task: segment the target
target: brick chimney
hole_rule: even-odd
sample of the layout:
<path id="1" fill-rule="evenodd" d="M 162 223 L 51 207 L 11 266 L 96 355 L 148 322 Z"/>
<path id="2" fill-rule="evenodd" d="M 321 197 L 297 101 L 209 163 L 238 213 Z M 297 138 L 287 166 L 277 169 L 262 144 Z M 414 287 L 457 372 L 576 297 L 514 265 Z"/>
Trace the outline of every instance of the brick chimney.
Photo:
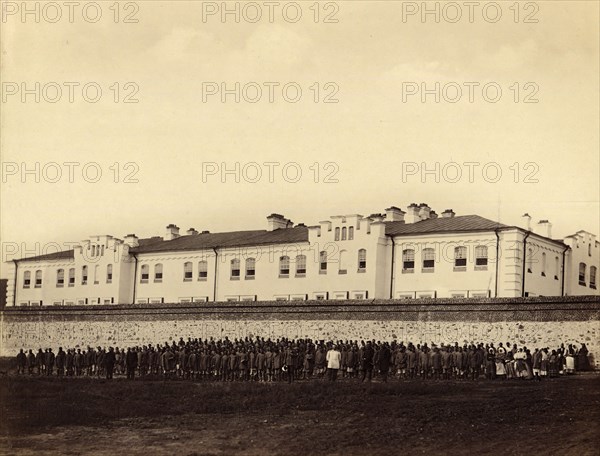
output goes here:
<path id="1" fill-rule="evenodd" d="M 538 223 L 539 230 L 538 231 L 539 234 L 548 238 L 552 239 L 551 235 L 551 231 L 552 225 L 548 220 L 540 220 Z"/>
<path id="2" fill-rule="evenodd" d="M 431 208 L 425 203 L 421 203 L 419 206 L 419 214 L 420 220 L 426 220 L 430 218 Z"/>
<path id="3" fill-rule="evenodd" d="M 528 213 L 524 213 L 522 217 L 524 219 L 527 231 L 531 231 L 531 217 Z"/>
<path id="4" fill-rule="evenodd" d="M 417 222 L 421 220 L 419 214 L 420 209 L 418 205 L 416 203 L 412 203 L 408 206 L 407 211 L 405 217 L 404 216 L 405 223 L 413 223 Z"/>
<path id="5" fill-rule="evenodd" d="M 199 234 L 198 231 L 193 228 L 189 228 L 186 232 L 187 235 L 195 235 Z"/>
<path id="6" fill-rule="evenodd" d="M 166 228 L 166 233 L 164 239 L 168 241 L 180 237 L 179 231 L 179 227 L 173 224 L 169 224 Z"/>
<path id="7" fill-rule="evenodd" d="M 267 217 L 268 223 L 268 230 L 273 231 L 279 229 L 284 229 L 288 227 L 291 222 L 282 215 L 274 213 Z"/>
<path id="8" fill-rule="evenodd" d="M 138 237 L 134 234 L 127 234 L 124 239 L 124 243 L 129 246 L 129 247 L 134 248 L 139 246 L 139 241 Z"/>
<path id="9" fill-rule="evenodd" d="M 442 212 L 441 217 L 444 218 L 452 218 L 455 216 L 455 212 L 451 209 L 446 209 L 446 210 Z"/>
<path id="10" fill-rule="evenodd" d="M 392 206 L 386 209 L 386 221 L 397 222 L 399 222 L 404 221 L 405 212 L 398 208 L 399 207 Z"/>
<path id="11" fill-rule="evenodd" d="M 431 211 L 430 213 L 430 217 L 431 219 L 435 219 L 438 218 L 438 214 L 434 211 Z"/>

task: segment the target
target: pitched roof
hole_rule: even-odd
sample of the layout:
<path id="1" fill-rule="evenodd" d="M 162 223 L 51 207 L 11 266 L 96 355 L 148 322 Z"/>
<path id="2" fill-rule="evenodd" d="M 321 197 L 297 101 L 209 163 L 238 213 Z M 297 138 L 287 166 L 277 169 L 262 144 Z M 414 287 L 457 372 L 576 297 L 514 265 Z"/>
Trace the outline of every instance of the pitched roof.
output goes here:
<path id="1" fill-rule="evenodd" d="M 65 260 L 74 260 L 74 250 L 72 249 L 70 250 L 55 252 L 38 256 L 30 257 L 26 257 L 16 260 L 19 261 L 42 261 Z"/>
<path id="2" fill-rule="evenodd" d="M 171 240 L 165 240 L 158 238 L 140 239 L 138 248 L 130 249 L 132 253 L 167 252 L 174 251 L 180 251 L 201 250 L 205 249 L 260 245 L 297 243 L 308 242 L 308 228 L 303 226 L 296 226 L 298 227 L 283 229 L 278 229 L 271 231 L 261 230 L 228 232 L 220 233 L 211 233 L 187 235 Z"/>
<path id="3" fill-rule="evenodd" d="M 509 228 L 508 226 L 476 215 L 467 215 L 463 216 L 459 216 L 444 218 L 429 219 L 413 223 L 395 222 L 390 222 L 386 223 L 386 235 L 392 236 L 413 235 L 432 233 L 449 232 L 489 231 L 502 228 Z"/>

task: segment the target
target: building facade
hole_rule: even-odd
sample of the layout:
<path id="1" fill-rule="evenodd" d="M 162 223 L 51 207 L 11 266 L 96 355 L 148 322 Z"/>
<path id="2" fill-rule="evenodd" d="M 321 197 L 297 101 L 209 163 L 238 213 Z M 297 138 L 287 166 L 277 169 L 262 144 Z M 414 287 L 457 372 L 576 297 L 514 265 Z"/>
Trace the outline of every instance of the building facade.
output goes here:
<path id="1" fill-rule="evenodd" d="M 405 211 L 391 206 L 383 214 L 334 216 L 313 226 L 295 225 L 280 214 L 267 216 L 268 229 L 219 233 L 199 232 L 191 228 L 183 235 L 174 224 L 168 225 L 164 236 L 141 239 L 132 234 L 119 239 L 109 235 L 91 236 L 71 250 L 13 261 L 7 287 L 7 305 L 19 306 L 153 303 L 231 301 L 332 300 L 470 298 L 540 296 L 597 295 L 598 268 L 600 261 L 600 244 L 593 234 L 581 231 L 562 240 L 552 239 L 550 222 L 542 220 L 532 228 L 530 216 L 525 215 L 525 228 L 504 225 L 476 215 L 457 216 L 451 209 L 438 216 L 427 204 L 412 204 Z"/>

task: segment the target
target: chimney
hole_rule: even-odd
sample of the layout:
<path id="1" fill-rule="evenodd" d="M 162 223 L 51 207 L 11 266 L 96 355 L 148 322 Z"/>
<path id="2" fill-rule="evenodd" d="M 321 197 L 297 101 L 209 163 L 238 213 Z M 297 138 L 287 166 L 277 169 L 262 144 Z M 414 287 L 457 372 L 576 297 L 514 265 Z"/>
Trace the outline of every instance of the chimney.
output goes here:
<path id="1" fill-rule="evenodd" d="M 368 217 L 371 218 L 373 222 L 382 222 L 384 218 L 383 214 L 378 213 L 376 214 L 372 214 Z"/>
<path id="2" fill-rule="evenodd" d="M 273 231 L 279 229 L 284 229 L 288 227 L 289 221 L 280 214 L 274 213 L 267 217 L 268 223 L 268 230 Z"/>
<path id="3" fill-rule="evenodd" d="M 127 234 L 124 239 L 124 243 L 129 246 L 129 247 L 134 248 L 139 246 L 139 241 L 138 237 L 134 234 Z"/>
<path id="4" fill-rule="evenodd" d="M 198 231 L 193 228 L 189 228 L 186 233 L 188 235 L 197 235 L 199 234 Z"/>
<path id="5" fill-rule="evenodd" d="M 529 231 L 531 231 L 531 216 L 527 213 L 526 213 L 521 217 L 525 219 L 526 226 L 526 230 Z"/>
<path id="6" fill-rule="evenodd" d="M 169 241 L 177 238 L 180 237 L 179 231 L 179 227 L 173 224 L 169 224 L 166 228 L 167 230 L 164 239 L 167 241 Z"/>
<path id="7" fill-rule="evenodd" d="M 404 221 L 404 218 L 405 212 L 398 208 L 399 207 L 392 206 L 386 209 L 386 221 L 396 222 L 400 222 Z"/>
<path id="8" fill-rule="evenodd" d="M 419 206 L 419 214 L 420 220 L 426 220 L 430 218 L 430 216 L 431 208 L 425 203 L 421 203 Z"/>
<path id="9" fill-rule="evenodd" d="M 434 219 L 438 218 L 438 214 L 434 211 L 431 211 L 430 214 L 430 219 Z"/>
<path id="10" fill-rule="evenodd" d="M 419 212 L 420 208 L 419 207 L 416 203 L 412 203 L 408 206 L 407 211 L 404 219 L 406 224 L 407 223 L 414 223 L 420 221 Z"/>
<path id="11" fill-rule="evenodd" d="M 455 212 L 451 209 L 446 209 L 446 210 L 442 212 L 441 216 L 443 217 L 441 218 L 452 218 L 455 216 Z"/>
<path id="12" fill-rule="evenodd" d="M 200 233 L 203 234 L 210 234 L 210 231 L 206 230 L 204 230 Z"/>
<path id="13" fill-rule="evenodd" d="M 552 239 L 551 235 L 551 231 L 552 225 L 548 220 L 540 220 L 538 223 L 539 230 L 539 234 L 548 238 Z"/>

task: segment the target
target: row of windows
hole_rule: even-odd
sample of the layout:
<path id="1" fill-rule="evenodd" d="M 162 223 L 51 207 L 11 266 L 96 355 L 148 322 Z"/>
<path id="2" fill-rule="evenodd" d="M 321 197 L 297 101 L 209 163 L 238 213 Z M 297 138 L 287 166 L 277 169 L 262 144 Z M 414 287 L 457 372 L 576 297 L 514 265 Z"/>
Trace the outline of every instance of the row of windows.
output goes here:
<path id="1" fill-rule="evenodd" d="M 579 285 L 586 286 L 586 273 L 587 265 L 581 261 L 579 264 L 579 274 L 578 278 L 579 282 Z M 597 270 L 596 266 L 591 266 L 589 269 L 589 288 L 596 289 Z"/>
<path id="2" fill-rule="evenodd" d="M 344 240 L 353 240 L 354 238 L 354 227 L 351 226 L 347 228 L 345 227 L 341 227 L 343 228 L 337 227 L 335 229 L 334 239 L 335 241 Z"/>
<path id="3" fill-rule="evenodd" d="M 467 263 L 467 247 L 459 246 L 454 249 L 454 271 L 466 271 Z M 431 248 L 425 248 L 422 252 L 422 268 L 423 272 L 434 272 L 435 266 L 435 249 Z M 488 263 L 488 254 L 486 246 L 477 246 L 475 249 L 475 270 L 486 270 Z M 405 249 L 402 253 L 403 268 L 402 273 L 410 273 L 414 272 L 415 266 L 415 249 Z"/>
<path id="4" fill-rule="evenodd" d="M 279 277 L 284 278 L 289 277 L 292 269 L 291 264 L 291 260 L 289 256 L 281 256 L 279 259 Z M 299 255 L 295 257 L 295 277 L 305 277 L 307 268 L 306 263 L 307 260 L 305 255 Z M 254 279 L 256 275 L 256 262 L 255 258 L 247 258 L 244 265 L 245 279 L 250 280 Z M 232 259 L 230 262 L 230 280 L 238 280 L 241 276 L 241 263 L 240 259 Z M 197 263 L 197 281 L 206 281 L 208 276 L 208 265 L 207 261 L 201 261 Z M 358 272 L 366 272 L 367 262 L 366 249 L 359 249 L 357 259 Z M 193 262 L 185 262 L 183 266 L 183 282 L 194 280 Z M 319 257 L 319 274 L 326 274 L 328 262 L 327 252 L 321 251 Z M 150 265 L 144 263 L 141 267 L 140 283 L 148 283 L 150 279 Z M 159 263 L 154 265 L 154 274 L 153 281 L 156 283 L 161 283 L 163 278 L 163 265 Z M 339 274 L 347 274 L 346 263 L 344 260 L 346 251 L 340 251 Z"/>
<path id="5" fill-rule="evenodd" d="M 65 287 L 65 270 L 61 268 L 56 270 L 56 287 Z M 31 288 L 32 273 L 31 271 L 25 270 L 23 276 L 23 288 Z M 35 279 L 34 288 L 42 288 L 43 278 L 42 270 L 37 270 L 34 274 Z M 70 268 L 68 271 L 68 286 L 71 287 L 75 286 L 75 268 Z M 113 271 L 113 264 L 108 264 L 106 268 L 106 283 L 112 283 Z M 86 286 L 88 279 L 88 267 L 83 265 L 81 273 L 81 284 Z M 99 276 L 100 266 L 96 265 L 94 269 L 94 283 L 99 284 Z"/>

